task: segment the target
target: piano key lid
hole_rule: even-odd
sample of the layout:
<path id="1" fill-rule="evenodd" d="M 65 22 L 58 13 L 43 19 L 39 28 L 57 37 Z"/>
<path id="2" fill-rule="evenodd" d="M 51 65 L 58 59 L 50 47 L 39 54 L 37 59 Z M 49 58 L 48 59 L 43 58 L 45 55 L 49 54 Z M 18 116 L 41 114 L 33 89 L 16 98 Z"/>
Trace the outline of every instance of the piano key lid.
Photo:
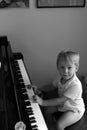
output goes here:
<path id="1" fill-rule="evenodd" d="M 25 126 L 24 122 L 20 121 L 16 123 L 14 127 L 15 129 L 16 130 L 26 130 L 26 124 Z"/>

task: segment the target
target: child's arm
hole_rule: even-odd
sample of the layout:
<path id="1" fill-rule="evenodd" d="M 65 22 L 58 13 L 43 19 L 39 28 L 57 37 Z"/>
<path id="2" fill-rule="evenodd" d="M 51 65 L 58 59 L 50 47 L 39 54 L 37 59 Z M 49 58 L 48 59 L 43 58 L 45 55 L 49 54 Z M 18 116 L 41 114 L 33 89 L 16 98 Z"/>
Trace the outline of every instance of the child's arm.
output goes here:
<path id="1" fill-rule="evenodd" d="M 67 99 L 68 101 L 68 98 L 64 96 L 60 98 L 56 98 L 52 99 L 44 100 L 38 96 L 36 96 L 38 95 L 34 96 L 34 100 L 32 101 L 36 102 L 42 106 L 55 106 L 63 104 Z"/>
<path id="2" fill-rule="evenodd" d="M 41 88 L 35 85 L 31 85 L 32 88 L 33 88 L 34 92 L 36 95 L 39 95 L 40 97 L 43 97 L 44 99 L 51 99 L 52 98 L 58 97 L 58 88 L 53 86 L 52 84 L 49 84 L 42 87 Z M 41 95 L 41 96 L 40 95 Z"/>
<path id="3" fill-rule="evenodd" d="M 68 98 L 66 97 L 60 97 L 62 98 L 57 98 L 46 100 L 45 99 L 42 103 L 42 106 L 55 106 L 63 104 Z"/>
<path id="4" fill-rule="evenodd" d="M 37 88 L 39 87 L 35 85 L 31 85 L 32 89 L 33 87 L 34 94 L 39 95 L 37 96 L 43 97 L 43 94 L 41 90 Z"/>

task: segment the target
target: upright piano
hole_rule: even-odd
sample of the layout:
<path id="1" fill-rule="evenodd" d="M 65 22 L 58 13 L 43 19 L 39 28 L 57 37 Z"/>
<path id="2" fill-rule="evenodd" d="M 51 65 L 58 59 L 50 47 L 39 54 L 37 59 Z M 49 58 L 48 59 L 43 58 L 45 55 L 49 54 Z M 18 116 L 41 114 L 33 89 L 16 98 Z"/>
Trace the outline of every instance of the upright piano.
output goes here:
<path id="1" fill-rule="evenodd" d="M 0 130 L 14 130 L 14 126 L 18 123 L 17 122 L 23 121 L 26 126 L 26 130 L 48 130 L 46 123 L 39 105 L 37 103 L 33 103 L 30 101 L 30 97 L 34 95 L 34 92 L 32 88 L 29 88 L 29 87 L 32 83 L 30 79 L 30 77 L 24 62 L 24 59 L 22 54 L 18 52 L 19 53 L 12 52 L 12 50 L 11 45 L 7 38 L 7 36 L 1 36 L 0 39 Z"/>

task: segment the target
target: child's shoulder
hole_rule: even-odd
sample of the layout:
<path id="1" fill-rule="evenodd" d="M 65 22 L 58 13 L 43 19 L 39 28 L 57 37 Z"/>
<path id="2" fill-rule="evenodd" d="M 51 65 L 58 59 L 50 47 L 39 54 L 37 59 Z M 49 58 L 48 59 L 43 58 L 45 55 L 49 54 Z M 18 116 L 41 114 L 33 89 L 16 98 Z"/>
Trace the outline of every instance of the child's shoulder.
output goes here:
<path id="1" fill-rule="evenodd" d="M 81 82 L 80 79 L 76 76 L 78 75 L 74 75 L 73 80 L 72 78 L 72 83 L 76 84 L 80 84 L 81 86 Z"/>
<path id="2" fill-rule="evenodd" d="M 75 75 L 71 81 L 70 80 L 69 86 L 71 87 L 75 87 L 75 90 L 77 88 L 78 89 L 82 89 L 82 86 L 81 82 L 77 76 Z"/>

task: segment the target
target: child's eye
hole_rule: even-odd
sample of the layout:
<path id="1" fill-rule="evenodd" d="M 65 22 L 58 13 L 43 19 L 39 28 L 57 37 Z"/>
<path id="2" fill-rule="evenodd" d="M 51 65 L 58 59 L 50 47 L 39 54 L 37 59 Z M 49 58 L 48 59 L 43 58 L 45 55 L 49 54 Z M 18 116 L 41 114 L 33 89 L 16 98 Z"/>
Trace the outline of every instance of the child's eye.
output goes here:
<path id="1" fill-rule="evenodd" d="M 68 69 L 71 69 L 73 67 L 68 67 Z"/>
<path id="2" fill-rule="evenodd" d="M 59 68 L 64 69 L 64 67 L 62 66 Z"/>

